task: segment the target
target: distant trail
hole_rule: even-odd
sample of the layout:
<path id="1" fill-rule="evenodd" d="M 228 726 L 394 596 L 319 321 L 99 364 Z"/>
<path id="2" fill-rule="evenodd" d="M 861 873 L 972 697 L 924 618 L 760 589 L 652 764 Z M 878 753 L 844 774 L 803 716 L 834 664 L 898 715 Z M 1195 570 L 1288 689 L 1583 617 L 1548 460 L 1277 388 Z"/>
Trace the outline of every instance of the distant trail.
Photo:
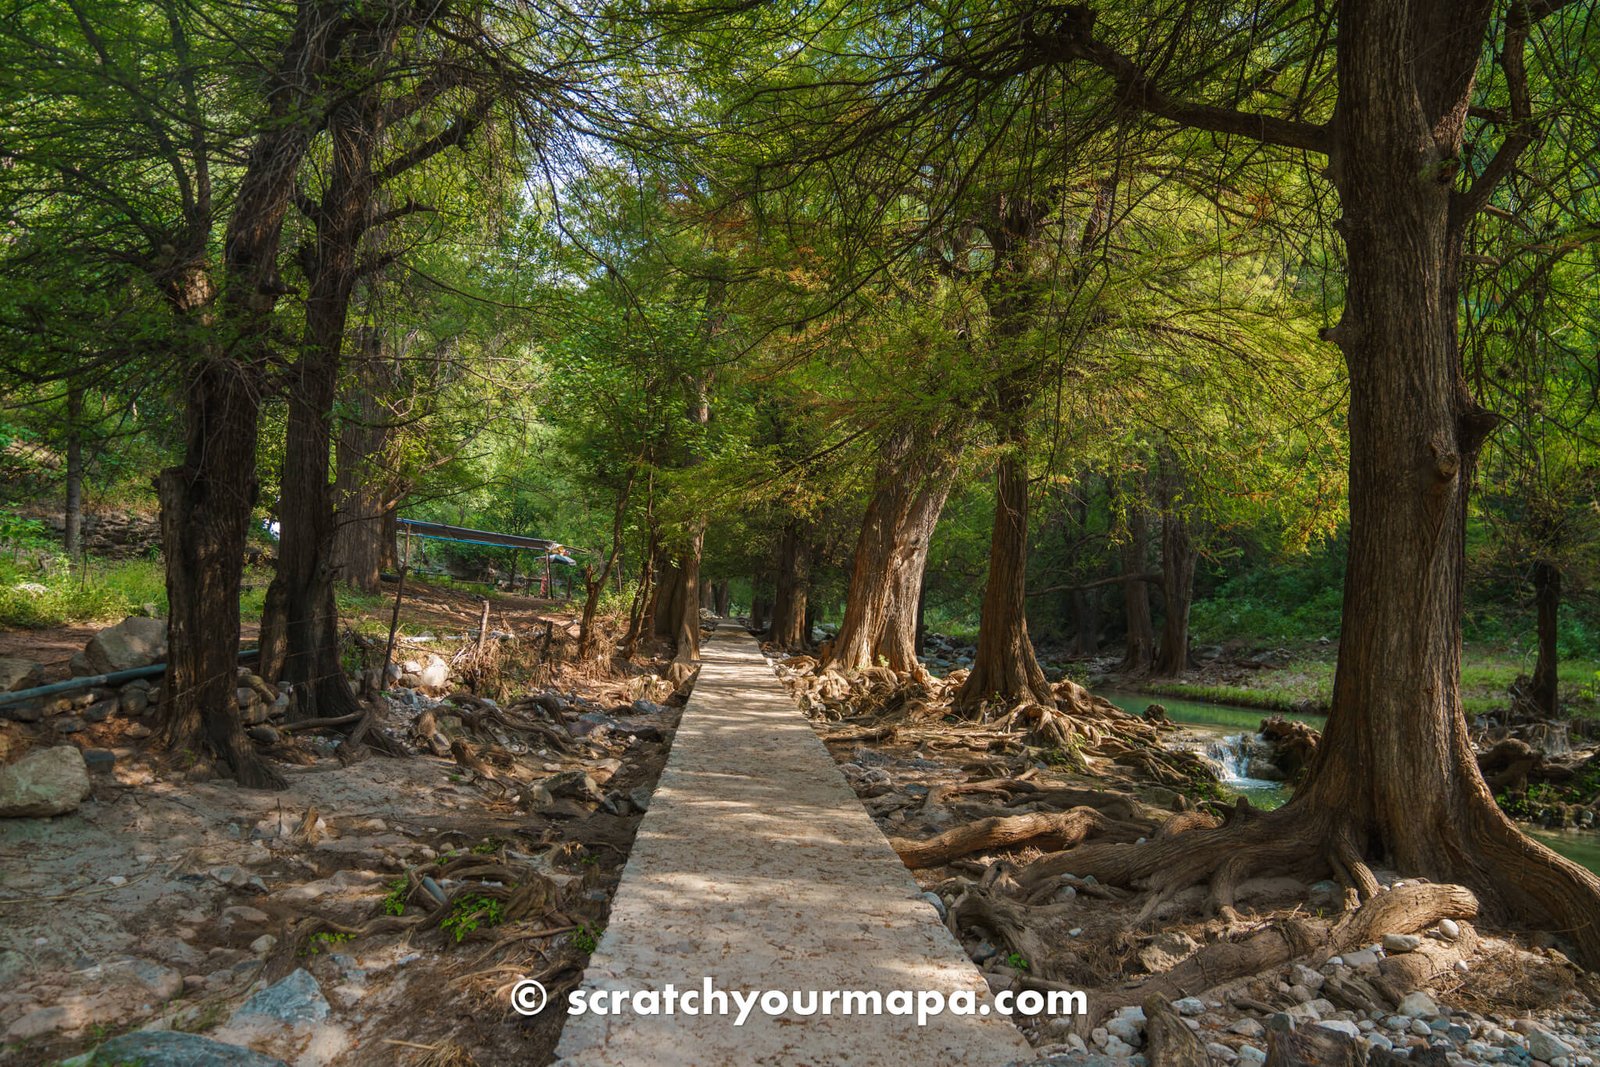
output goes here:
<path id="1" fill-rule="evenodd" d="M 991 1005 L 986 984 L 917 887 L 747 633 L 725 626 L 704 646 L 702 670 L 618 888 L 608 928 L 585 974 L 582 991 L 698 989 L 709 976 L 721 990 L 844 990 L 972 992 L 981 1005 Z M 1001 1015 L 935 1016 L 919 1028 L 915 1017 L 850 1015 L 768 1017 L 756 1007 L 741 1027 L 732 1016 L 637 1015 L 625 1010 L 619 1015 L 570 1016 L 557 1055 L 571 1065 L 917 1064 L 1002 1064 L 1031 1058 L 1028 1044 Z M 566 1003 L 552 1003 L 546 1011 L 566 1011 Z"/>

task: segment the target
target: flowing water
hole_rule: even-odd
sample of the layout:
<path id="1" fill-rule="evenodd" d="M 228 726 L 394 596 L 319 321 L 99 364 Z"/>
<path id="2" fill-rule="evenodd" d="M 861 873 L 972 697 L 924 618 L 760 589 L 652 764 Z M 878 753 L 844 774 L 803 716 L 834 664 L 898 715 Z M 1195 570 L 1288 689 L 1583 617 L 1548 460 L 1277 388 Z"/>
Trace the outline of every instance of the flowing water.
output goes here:
<path id="1" fill-rule="evenodd" d="M 1127 711 L 1140 715 L 1152 703 L 1162 704 L 1171 720 L 1185 727 L 1174 739 L 1173 745 L 1199 751 L 1217 766 L 1222 783 L 1231 793 L 1246 796 L 1257 808 L 1272 809 L 1286 803 L 1292 788 L 1285 782 L 1250 777 L 1250 743 L 1262 720 L 1272 717 L 1276 712 L 1155 695 L 1120 692 L 1097 693 Z M 1589 831 L 1561 831 L 1539 830 L 1523 826 L 1524 831 L 1561 854 L 1600 874 L 1600 833 Z M 1326 720 L 1322 715 L 1284 714 L 1285 718 L 1298 719 L 1321 731 Z"/>

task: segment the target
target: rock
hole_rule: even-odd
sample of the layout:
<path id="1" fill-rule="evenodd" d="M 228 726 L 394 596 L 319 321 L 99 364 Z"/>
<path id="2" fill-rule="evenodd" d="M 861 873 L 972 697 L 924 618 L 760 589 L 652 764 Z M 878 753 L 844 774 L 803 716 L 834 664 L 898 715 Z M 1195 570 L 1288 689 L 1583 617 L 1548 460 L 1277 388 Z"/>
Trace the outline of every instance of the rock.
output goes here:
<path id="1" fill-rule="evenodd" d="M 651 701 L 643 699 L 637 699 L 630 706 L 630 710 L 633 714 L 650 715 L 657 715 L 661 714 L 663 709 L 660 705 Z"/>
<path id="2" fill-rule="evenodd" d="M 316 980 L 302 967 L 274 984 L 255 993 L 234 1012 L 229 1021 L 229 1026 L 272 1021 L 293 1025 L 322 1022 L 327 1019 L 330 1009 Z"/>
<path id="3" fill-rule="evenodd" d="M 117 758 L 113 751 L 99 748 L 84 748 L 81 753 L 86 766 L 91 773 L 103 773 L 111 771 L 114 767 Z"/>
<path id="4" fill-rule="evenodd" d="M 146 960 L 134 959 L 120 962 L 114 965 L 115 969 L 128 971 L 135 980 L 152 994 L 155 999 L 163 1002 L 179 995 L 183 989 L 183 976 L 178 970 Z"/>
<path id="5" fill-rule="evenodd" d="M 584 772 L 575 770 L 560 773 L 546 779 L 541 783 L 553 798 L 567 798 L 586 802 L 599 803 L 605 798 L 593 778 Z"/>
<path id="6" fill-rule="evenodd" d="M 1228 1026 L 1228 1032 L 1234 1034 L 1248 1038 L 1257 1039 L 1264 1037 L 1266 1030 L 1260 1021 L 1251 1017 L 1245 1017 Z"/>
<path id="7" fill-rule="evenodd" d="M 1239 1062 L 1247 1067 L 1264 1063 L 1266 1059 L 1266 1052 L 1254 1045 L 1242 1044 L 1238 1050 Z"/>
<path id="8" fill-rule="evenodd" d="M 0 707 L 0 720 L 4 720 L 28 723 L 38 723 L 44 716 L 44 703 L 36 698 Z"/>
<path id="9" fill-rule="evenodd" d="M 1345 965 L 1352 968 L 1359 968 L 1365 966 L 1375 966 L 1379 959 L 1377 952 L 1371 949 L 1364 949 L 1359 951 L 1344 953 L 1343 960 Z"/>
<path id="10" fill-rule="evenodd" d="M 1144 1028 L 1142 1020 L 1138 1021 L 1128 1017 L 1120 1017 L 1108 1020 L 1104 1026 L 1108 1033 L 1120 1040 L 1132 1049 L 1136 1049 L 1144 1045 Z"/>
<path id="11" fill-rule="evenodd" d="M 119 695 L 119 705 L 121 713 L 126 717 L 135 718 L 142 717 L 150 707 L 150 697 L 148 688 L 129 685 L 122 689 Z"/>
<path id="12" fill-rule="evenodd" d="M 938 894 L 931 891 L 921 893 L 921 897 L 933 907 L 942 923 L 946 920 L 947 912 L 947 907 L 943 900 Z"/>
<path id="13" fill-rule="evenodd" d="M 1206 1009 L 1204 1001 L 1196 997 L 1186 997 L 1172 1002 L 1171 1007 L 1181 1015 L 1188 1016 L 1197 1016 L 1203 1013 Z"/>
<path id="14" fill-rule="evenodd" d="M 1344 1034 L 1352 1038 L 1361 1037 L 1361 1032 L 1357 1024 L 1344 1020 L 1324 1020 L 1315 1025 Z"/>
<path id="15" fill-rule="evenodd" d="M 1409 1031 L 1416 1036 L 1427 1038 L 1432 1036 L 1432 1029 L 1426 1021 L 1420 1018 L 1418 1019 L 1413 1019 L 1409 1025 Z"/>
<path id="16" fill-rule="evenodd" d="M 420 671 L 416 672 L 419 685 L 413 688 L 426 688 L 437 689 L 446 687 L 449 682 L 449 664 L 438 656 L 430 654 L 426 663 L 422 664 Z"/>
<path id="17" fill-rule="evenodd" d="M 264 934 L 253 940 L 250 945 L 251 951 L 259 956 L 268 954 L 276 947 L 278 940 L 275 936 Z"/>
<path id="18" fill-rule="evenodd" d="M 1414 1017 L 1431 1017 L 1440 1014 L 1439 1005 L 1430 995 L 1422 991 L 1414 991 L 1409 993 L 1402 999 L 1397 1007 L 1397 1014 Z"/>
<path id="19" fill-rule="evenodd" d="M 1455 920 L 1446 918 L 1441 920 L 1438 925 L 1438 931 L 1447 940 L 1454 941 L 1460 937 L 1460 929 L 1459 925 Z"/>
<path id="20" fill-rule="evenodd" d="M 1214 1062 L 1229 1064 L 1237 1062 L 1240 1058 L 1239 1054 L 1226 1045 L 1214 1042 L 1204 1044 L 1205 1050 Z"/>
<path id="21" fill-rule="evenodd" d="M 104 699 L 96 702 L 85 708 L 82 713 L 82 717 L 89 723 L 98 723 L 107 720 L 120 707 L 120 701 L 116 699 Z"/>
<path id="22" fill-rule="evenodd" d="M 1166 931 L 1155 937 L 1150 943 L 1139 950 L 1138 957 L 1142 965 L 1153 974 L 1167 971 L 1189 957 L 1199 948 L 1199 944 L 1187 934 L 1180 931 Z"/>
<path id="23" fill-rule="evenodd" d="M 84 662 L 90 674 L 101 674 L 147 666 L 165 657 L 167 650 L 167 627 L 164 620 L 135 616 L 97 633 L 86 645 L 84 651 Z"/>
<path id="24" fill-rule="evenodd" d="M 271 921 L 270 916 L 265 912 L 253 907 L 240 905 L 226 907 L 221 913 L 220 920 L 223 925 L 228 927 L 245 926 L 260 926 L 265 925 Z"/>
<path id="25" fill-rule="evenodd" d="M 648 810 L 653 793 L 649 786 L 640 786 L 629 793 L 628 797 L 633 806 L 639 811 L 643 812 Z"/>
<path id="26" fill-rule="evenodd" d="M 70 744 L 32 750 L 17 761 L 0 768 L 0 817 L 39 817 L 59 815 L 75 810 L 89 794 L 91 786 L 87 767 L 80 751 Z"/>
<path id="27" fill-rule="evenodd" d="M 258 724 L 247 727 L 246 732 L 247 736 L 257 742 L 270 745 L 279 743 L 280 737 L 279 731 L 270 725 L 262 724 Z"/>
<path id="28" fill-rule="evenodd" d="M 1294 983 L 1302 986 L 1314 992 L 1322 988 L 1326 980 L 1325 976 L 1313 969 L 1302 964 L 1295 964 L 1291 970 Z"/>
<path id="29" fill-rule="evenodd" d="M 64 735 L 81 732 L 85 727 L 83 720 L 74 716 L 63 716 L 55 719 L 51 722 L 51 727 L 56 733 Z"/>
<path id="30" fill-rule="evenodd" d="M 97 1049 L 85 1063 L 85 1067 L 109 1067 L 116 1064 L 159 1064 L 163 1067 L 287 1067 L 283 1061 L 241 1046 L 225 1044 L 197 1034 L 174 1030 L 135 1031 L 112 1039 Z"/>
<path id="31" fill-rule="evenodd" d="M 12 692 L 32 688 L 44 684 L 42 666 L 33 661 L 17 657 L 0 657 L 0 692 Z"/>
<path id="32" fill-rule="evenodd" d="M 127 728 L 125 732 L 125 736 L 133 740 L 139 740 L 146 739 L 152 736 L 154 732 L 152 728 L 141 723 L 135 723 Z"/>
<path id="33" fill-rule="evenodd" d="M 1383 935 L 1382 942 L 1383 949 L 1386 953 L 1397 954 L 1411 952 L 1418 948 L 1422 941 L 1421 937 L 1411 934 L 1391 934 Z"/>
<path id="34" fill-rule="evenodd" d="M 1573 1051 L 1566 1043 L 1542 1028 L 1530 1026 L 1524 1032 L 1528 1040 L 1527 1049 L 1534 1059 L 1553 1064 L 1558 1058 L 1570 1056 Z"/>

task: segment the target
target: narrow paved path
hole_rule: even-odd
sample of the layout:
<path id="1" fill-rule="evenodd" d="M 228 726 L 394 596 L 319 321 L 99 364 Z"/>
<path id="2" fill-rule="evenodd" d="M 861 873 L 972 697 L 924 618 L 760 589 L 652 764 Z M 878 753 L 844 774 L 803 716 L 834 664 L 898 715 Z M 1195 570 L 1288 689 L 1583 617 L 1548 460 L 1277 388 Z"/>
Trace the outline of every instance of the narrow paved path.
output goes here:
<path id="1" fill-rule="evenodd" d="M 970 991 L 981 1006 L 993 1006 L 981 975 L 939 920 L 747 633 L 725 623 L 703 649 L 703 665 L 661 779 L 620 882 L 608 927 L 585 975 L 583 992 L 700 989 L 707 977 L 724 991 L 901 990 Z M 1029 1057 L 1028 1044 L 999 1013 L 933 1016 L 921 1027 L 914 1016 L 843 1014 L 769 1017 L 756 1007 L 740 1027 L 730 1015 L 633 1014 L 625 1005 L 621 1015 L 574 1014 L 567 1022 L 557 1055 L 572 1065 L 918 1064 L 1004 1064 Z"/>

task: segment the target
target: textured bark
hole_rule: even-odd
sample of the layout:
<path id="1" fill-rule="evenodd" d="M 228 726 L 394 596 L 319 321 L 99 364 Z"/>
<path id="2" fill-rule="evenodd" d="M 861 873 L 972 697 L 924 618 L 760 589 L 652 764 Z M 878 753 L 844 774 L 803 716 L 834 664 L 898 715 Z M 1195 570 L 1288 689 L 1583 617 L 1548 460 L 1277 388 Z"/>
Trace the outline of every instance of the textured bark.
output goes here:
<path id="1" fill-rule="evenodd" d="M 1534 566 L 1534 581 L 1537 621 L 1537 657 L 1529 693 L 1529 697 L 1537 710 L 1546 717 L 1554 718 L 1559 715 L 1558 670 L 1558 625 L 1562 588 L 1561 571 L 1555 565 L 1539 560 Z"/>
<path id="2" fill-rule="evenodd" d="M 804 519 L 794 518 L 785 523 L 778 545 L 775 589 L 770 627 L 766 630 L 766 640 L 787 651 L 800 651 L 810 646 L 809 633 L 806 627 L 811 558 L 810 525 Z"/>
<path id="3" fill-rule="evenodd" d="M 990 701 L 1008 708 L 1023 699 L 1054 706 L 1054 698 L 1029 637 L 1025 612 L 1028 542 L 1027 440 L 1019 411 L 1007 430 L 1005 442 L 1007 448 L 997 464 L 995 513 L 992 528 L 988 575 L 981 609 L 979 639 L 971 672 L 953 700 L 955 708 L 972 711 Z"/>
<path id="4" fill-rule="evenodd" d="M 381 131 L 381 113 L 374 88 L 347 97 L 329 116 L 330 167 L 322 199 L 313 213 L 314 235 L 305 263 L 309 283 L 301 352 L 289 376 L 287 438 L 279 512 L 281 528 L 277 573 L 267 592 L 260 637 L 262 676 L 293 689 L 295 719 L 335 718 L 362 710 L 341 663 L 338 614 L 334 591 L 333 541 L 336 527 L 333 490 L 329 480 L 333 412 L 341 370 L 345 330 L 374 197 L 373 158 Z M 388 41 L 375 37 L 359 51 L 377 58 L 387 54 Z"/>
<path id="5" fill-rule="evenodd" d="M 1154 674 L 1160 677 L 1177 677 L 1187 669 L 1189 658 L 1189 620 L 1198 553 L 1189 519 L 1184 510 L 1173 475 L 1169 472 L 1163 481 L 1162 548 L 1162 580 L 1164 615 L 1160 647 L 1154 662 Z"/>
<path id="6" fill-rule="evenodd" d="M 916 615 L 929 544 L 952 485 L 959 454 L 959 426 L 947 425 L 932 431 L 904 427 L 890 435 L 880 447 L 873 490 L 856 544 L 844 616 L 828 657 L 828 664 L 846 671 L 865 668 L 881 660 L 894 670 L 910 670 L 916 663 Z"/>
<path id="7" fill-rule="evenodd" d="M 69 560 L 76 560 L 83 554 L 83 494 L 84 472 L 82 416 L 83 393 L 80 386 L 68 386 L 67 397 L 67 443 L 63 549 Z"/>
<path id="8" fill-rule="evenodd" d="M 1076 657 L 1091 657 L 1098 654 L 1100 618 L 1098 595 L 1095 590 L 1077 589 L 1070 592 L 1073 621 L 1073 638 L 1069 648 L 1069 654 Z"/>
<path id="9" fill-rule="evenodd" d="M 215 295 L 203 271 L 189 270 L 167 290 L 180 315 L 209 328 L 214 297 L 226 346 L 204 343 L 186 377 L 186 440 L 183 460 L 158 476 L 169 607 L 169 656 L 161 712 L 162 739 L 173 748 L 213 751 L 244 786 L 280 788 L 286 783 L 257 758 L 243 738 L 235 697 L 239 631 L 238 598 L 246 537 L 258 492 L 255 468 L 259 404 L 272 334 L 270 316 L 284 288 L 276 270 L 282 229 L 298 170 L 319 119 L 311 104 L 329 59 L 341 6 L 329 0 L 313 0 L 297 8 L 296 24 L 271 81 L 271 107 L 246 161 L 223 242 L 223 286 Z"/>
<path id="10" fill-rule="evenodd" d="M 361 355 L 355 369 L 354 383 L 341 402 L 348 411 L 340 426 L 337 443 L 334 497 L 336 514 L 331 564 L 337 579 L 362 592 L 375 593 L 380 590 L 382 572 L 396 568 L 394 533 L 396 513 L 394 502 L 399 493 L 382 466 L 390 435 L 387 414 L 379 398 L 393 388 L 392 364 L 387 360 L 381 328 L 365 326 L 358 331 L 357 352 Z"/>
<path id="11" fill-rule="evenodd" d="M 1148 519 L 1142 503 L 1136 500 L 1128 502 L 1127 538 L 1122 547 L 1123 574 L 1128 578 L 1123 584 L 1124 609 L 1126 629 L 1124 656 L 1118 670 L 1130 673 L 1148 672 L 1154 664 L 1155 640 L 1148 586 L 1139 576 L 1143 574 L 1149 551 Z"/>
<path id="12" fill-rule="evenodd" d="M 1350 376 L 1350 542 L 1340 646 L 1330 718 L 1308 781 L 1292 803 L 1339 813 L 1363 855 L 1386 855 L 1395 868 L 1467 885 L 1483 896 L 1488 909 L 1565 932 L 1591 966 L 1600 965 L 1600 878 L 1527 838 L 1501 813 L 1478 771 L 1459 694 L 1462 596 L 1468 487 L 1479 450 L 1493 423 L 1464 385 L 1457 335 L 1462 234 L 1472 211 L 1451 192 L 1474 75 L 1495 6 L 1487 0 L 1406 4 L 1390 0 L 1354 0 L 1342 9 L 1338 46 L 1339 87 L 1334 182 L 1341 199 L 1348 268 L 1345 312 L 1332 337 L 1344 352 Z M 1523 9 L 1515 7 L 1506 45 L 1520 59 Z"/>
<path id="13" fill-rule="evenodd" d="M 235 697 L 240 629 L 238 599 L 246 537 L 258 490 L 255 474 L 258 393 L 255 378 L 233 361 L 207 358 L 192 373 L 187 389 L 187 444 L 184 464 L 161 471 L 158 482 L 169 607 L 168 626 L 169 649 L 160 716 L 162 741 L 174 750 L 213 753 L 242 785 L 254 788 L 283 788 L 287 783 L 261 761 L 244 735 Z"/>

